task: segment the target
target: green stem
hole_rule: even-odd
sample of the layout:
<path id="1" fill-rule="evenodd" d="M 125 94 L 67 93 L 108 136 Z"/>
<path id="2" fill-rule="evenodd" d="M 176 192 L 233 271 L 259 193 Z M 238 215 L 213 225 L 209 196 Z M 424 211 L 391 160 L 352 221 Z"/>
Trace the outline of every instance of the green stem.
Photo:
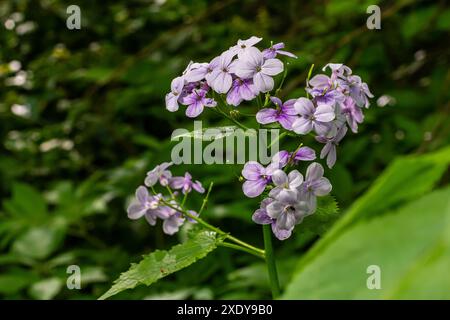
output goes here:
<path id="1" fill-rule="evenodd" d="M 205 197 L 204 198 L 202 204 L 198 213 L 199 216 L 203 211 L 206 206 L 207 202 L 208 202 L 209 196 L 213 186 L 213 182 L 211 182 L 209 186 L 208 190 Z"/>
<path id="2" fill-rule="evenodd" d="M 288 133 L 289 132 L 284 131 L 286 132 L 283 132 L 273 141 L 272 142 L 268 147 L 269 150 L 276 142 L 277 142 L 284 138 Z"/>
<path id="3" fill-rule="evenodd" d="M 245 247 L 231 243 L 225 242 L 223 242 L 219 244 L 219 246 L 226 247 L 237 250 L 245 252 L 256 256 L 260 258 L 265 259 L 265 258 L 264 254 L 259 253 L 252 250 L 250 250 Z"/>
<path id="4" fill-rule="evenodd" d="M 272 233 L 270 225 L 263 225 L 263 232 L 265 252 L 265 256 L 269 277 L 272 295 L 273 299 L 277 299 L 280 294 L 280 288 L 277 271 L 273 250 L 272 241 Z"/>
<path id="5" fill-rule="evenodd" d="M 224 112 L 219 106 L 219 104 L 214 108 L 210 108 L 219 114 L 223 116 L 241 128 L 245 130 L 246 130 L 250 129 L 244 125 Z"/>
<path id="6" fill-rule="evenodd" d="M 185 216 L 190 218 L 206 228 L 211 230 L 221 235 L 225 238 L 230 240 L 243 247 L 244 247 L 258 255 L 263 256 L 265 255 L 265 251 L 249 244 L 231 235 L 212 225 L 198 217 L 193 215 L 182 208 L 174 206 L 170 203 L 164 200 L 161 201 L 164 205 L 169 207 L 180 212 Z"/>

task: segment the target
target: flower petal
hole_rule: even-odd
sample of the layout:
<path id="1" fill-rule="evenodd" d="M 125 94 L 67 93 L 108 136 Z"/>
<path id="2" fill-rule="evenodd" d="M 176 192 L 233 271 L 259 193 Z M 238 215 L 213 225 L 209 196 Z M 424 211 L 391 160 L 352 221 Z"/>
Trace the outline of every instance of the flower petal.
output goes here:
<path id="1" fill-rule="evenodd" d="M 261 72 L 259 72 L 254 75 L 253 80 L 256 88 L 263 93 L 268 92 L 272 90 L 274 86 L 274 81 L 270 76 L 266 75 Z"/>
<path id="2" fill-rule="evenodd" d="M 278 217 L 282 212 L 284 208 L 284 204 L 278 201 L 273 201 L 273 202 L 268 205 L 267 204 L 266 211 L 270 218 L 277 219 Z"/>
<path id="3" fill-rule="evenodd" d="M 262 165 L 255 161 L 250 161 L 245 164 L 243 169 L 242 171 L 242 175 L 245 179 L 250 180 L 256 180 L 260 178 L 260 176 L 264 174 L 265 169 Z"/>
<path id="4" fill-rule="evenodd" d="M 281 240 L 285 240 L 291 236 L 292 232 L 292 230 L 288 230 L 280 229 L 277 227 L 276 223 L 273 223 L 272 226 L 272 231 L 277 239 Z"/>
<path id="5" fill-rule="evenodd" d="M 305 134 L 309 133 L 312 129 L 312 121 L 309 119 L 302 117 L 299 118 L 293 122 L 292 127 L 292 129 L 295 133 L 300 134 Z"/>
<path id="6" fill-rule="evenodd" d="M 292 170 L 288 175 L 289 187 L 292 189 L 294 189 L 300 186 L 303 182 L 303 175 L 297 170 Z M 273 177 L 272 178 L 273 180 Z"/>
<path id="7" fill-rule="evenodd" d="M 127 209 L 127 214 L 129 219 L 135 220 L 141 218 L 146 213 L 147 209 L 142 204 L 137 202 L 132 202 Z"/>
<path id="8" fill-rule="evenodd" d="M 332 121 L 335 117 L 335 115 L 333 107 L 329 105 L 319 105 L 316 110 L 315 109 L 314 115 L 317 121 L 324 122 L 328 122 Z"/>
<path id="9" fill-rule="evenodd" d="M 186 113 L 185 113 L 187 117 L 194 118 L 201 114 L 202 113 L 204 108 L 203 104 L 199 103 L 195 103 L 190 105 L 189 105 L 187 109 L 186 108 Z"/>
<path id="10" fill-rule="evenodd" d="M 314 183 L 314 195 L 319 196 L 324 196 L 330 193 L 332 189 L 332 186 L 330 182 L 327 178 L 323 177 L 319 179 L 318 179 L 316 183 Z"/>
<path id="11" fill-rule="evenodd" d="M 310 116 L 314 114 L 315 110 L 313 103 L 309 99 L 305 98 L 301 97 L 303 98 L 300 98 L 295 102 L 294 107 L 298 114 L 305 116 Z"/>
<path id="12" fill-rule="evenodd" d="M 327 158 L 327 166 L 331 169 L 334 165 L 336 161 L 336 146 L 334 145 L 333 144 L 330 148 Z"/>
<path id="13" fill-rule="evenodd" d="M 266 211 L 262 209 L 257 209 L 252 216 L 252 219 L 255 223 L 263 225 L 267 224 L 271 224 L 273 220 L 271 217 L 269 217 Z"/>
<path id="14" fill-rule="evenodd" d="M 258 123 L 263 124 L 267 124 L 272 123 L 277 121 L 277 111 L 274 109 L 265 108 L 265 109 L 260 110 L 256 115 L 256 119 Z"/>
<path id="15" fill-rule="evenodd" d="M 202 185 L 200 181 L 196 181 L 192 184 L 192 188 L 198 192 L 200 193 L 204 193 L 205 191 L 205 190 Z"/>
<path id="16" fill-rule="evenodd" d="M 270 76 L 274 76 L 279 74 L 279 73 L 283 72 L 284 68 L 284 66 L 282 62 L 278 59 L 267 59 L 261 67 L 261 71 L 262 73 Z"/>
<path id="17" fill-rule="evenodd" d="M 314 149 L 304 146 L 306 147 L 300 147 L 296 154 L 294 158 L 296 160 L 307 161 L 311 161 L 316 159 L 316 154 Z"/>
<path id="18" fill-rule="evenodd" d="M 323 167 L 319 163 L 315 162 L 308 166 L 306 173 L 306 181 L 314 181 L 319 179 L 323 177 L 324 171 Z"/>
<path id="19" fill-rule="evenodd" d="M 143 186 L 139 186 L 136 190 L 135 194 L 138 201 L 143 204 L 147 202 L 149 199 L 149 194 L 147 188 Z"/>
<path id="20" fill-rule="evenodd" d="M 176 96 L 171 92 L 167 94 L 166 95 L 165 97 L 166 109 L 171 112 L 175 112 L 179 109 L 178 100 L 178 96 Z"/>
<path id="21" fill-rule="evenodd" d="M 272 174 L 272 181 L 275 185 L 276 186 L 282 186 L 288 183 L 288 177 L 284 171 L 279 169 Z"/>

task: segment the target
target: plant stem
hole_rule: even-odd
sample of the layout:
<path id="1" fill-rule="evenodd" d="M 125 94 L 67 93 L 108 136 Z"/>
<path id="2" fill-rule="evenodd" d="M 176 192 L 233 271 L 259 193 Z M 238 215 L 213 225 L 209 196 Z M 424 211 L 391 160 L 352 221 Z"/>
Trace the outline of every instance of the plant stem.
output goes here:
<path id="1" fill-rule="evenodd" d="M 268 272 L 270 283 L 272 295 L 273 299 L 277 299 L 280 294 L 280 288 L 277 271 L 274 254 L 273 255 L 272 236 L 271 225 L 263 225 L 263 232 L 265 252 L 265 256 Z"/>
<path id="2" fill-rule="evenodd" d="M 207 202 L 208 202 L 209 196 L 213 186 L 213 182 L 211 182 L 207 191 L 206 195 L 203 200 L 202 204 L 199 210 L 198 215 L 200 215 L 203 211 L 206 206 Z M 183 207 L 183 204 L 182 205 Z"/>
<path id="3" fill-rule="evenodd" d="M 287 131 L 283 132 L 273 141 L 272 142 L 268 147 L 269 150 L 275 143 L 276 143 L 285 137 L 288 133 L 286 132 Z"/>
<path id="4" fill-rule="evenodd" d="M 248 249 L 245 247 L 231 243 L 225 242 L 223 242 L 219 244 L 219 246 L 226 247 L 237 250 L 246 252 L 250 254 L 254 255 L 260 258 L 265 259 L 265 258 L 264 254 L 259 253 Z"/>
<path id="5" fill-rule="evenodd" d="M 256 255 L 264 257 L 265 255 L 265 251 L 249 244 L 233 236 L 210 224 L 202 219 L 198 217 L 193 215 L 182 208 L 177 207 L 166 201 L 162 200 L 162 202 L 164 205 L 169 207 L 180 212 L 184 215 L 194 220 L 204 227 L 213 231 L 221 235 L 225 238 L 230 240 L 243 247 L 244 247 L 250 251 L 254 252 Z"/>

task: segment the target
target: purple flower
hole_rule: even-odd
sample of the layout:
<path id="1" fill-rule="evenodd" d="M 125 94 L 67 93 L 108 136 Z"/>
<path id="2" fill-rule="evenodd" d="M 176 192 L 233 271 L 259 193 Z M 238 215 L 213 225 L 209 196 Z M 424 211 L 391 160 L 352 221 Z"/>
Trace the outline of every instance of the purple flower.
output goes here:
<path id="1" fill-rule="evenodd" d="M 165 99 L 166 105 L 166 109 L 170 111 L 170 112 L 174 112 L 178 110 L 179 106 L 178 101 L 183 90 L 184 84 L 184 78 L 182 77 L 178 77 L 174 79 L 173 79 L 171 83 L 171 92 L 166 94 Z"/>
<path id="2" fill-rule="evenodd" d="M 370 91 L 367 84 L 363 82 L 359 76 L 353 75 L 355 76 L 349 76 L 348 79 L 348 83 L 349 87 L 350 95 L 355 101 L 358 106 L 368 108 L 370 105 L 368 98 L 372 98 L 374 97 L 372 93 Z"/>
<path id="3" fill-rule="evenodd" d="M 291 191 L 295 191 L 303 182 L 303 176 L 298 170 L 294 170 L 286 174 L 283 170 L 277 169 L 272 175 L 272 181 L 276 187 L 270 191 L 269 196 L 273 197 L 277 197 L 281 193 L 287 191 L 285 190 Z"/>
<path id="4" fill-rule="evenodd" d="M 290 154 L 288 151 L 284 150 L 278 152 L 272 157 L 271 161 L 272 165 L 279 169 L 281 169 L 285 167 L 287 165 L 290 158 Z"/>
<path id="5" fill-rule="evenodd" d="M 332 188 L 331 184 L 327 178 L 323 177 L 324 170 L 322 166 L 318 163 L 314 162 L 308 166 L 306 173 L 305 180 L 298 190 L 300 199 L 307 202 L 310 212 L 314 212 L 316 209 L 317 203 L 316 196 L 325 196 L 330 192 Z"/>
<path id="6" fill-rule="evenodd" d="M 310 214 L 311 212 L 308 207 L 306 202 L 299 198 L 299 192 L 289 190 L 285 192 L 280 192 L 278 196 L 270 203 L 265 208 L 268 216 L 277 222 L 272 223 L 272 231 L 279 240 L 284 240 L 290 237 L 295 225 L 301 223 L 304 217 Z"/>
<path id="7" fill-rule="evenodd" d="M 269 49 L 264 49 L 263 52 L 262 52 L 265 59 L 272 59 L 276 57 L 277 55 L 278 54 L 283 55 L 294 58 L 297 58 L 297 56 L 289 52 L 281 50 L 279 49 L 283 49 L 285 46 L 283 42 L 272 45 Z"/>
<path id="8" fill-rule="evenodd" d="M 260 208 L 255 211 L 251 219 L 256 223 L 262 225 L 270 224 L 272 228 L 272 231 L 276 237 L 280 240 L 285 240 L 291 236 L 292 230 L 279 229 L 277 225 L 277 220 L 269 216 L 267 212 L 267 206 L 274 202 L 274 199 L 268 198 L 261 200 Z"/>
<path id="9" fill-rule="evenodd" d="M 203 80 L 208 72 L 208 68 L 210 67 L 210 63 L 193 63 L 192 65 L 188 66 L 188 68 L 185 72 L 184 79 L 188 82 L 192 83 L 193 82 L 197 82 Z"/>
<path id="10" fill-rule="evenodd" d="M 236 45 L 230 48 L 230 51 L 234 53 L 234 55 L 238 54 L 238 58 L 241 58 L 243 54 L 247 52 L 247 50 L 255 45 L 255 44 L 259 43 L 262 39 L 255 36 L 253 36 L 246 40 L 243 40 L 239 39 Z"/>
<path id="11" fill-rule="evenodd" d="M 349 126 L 354 133 L 357 133 L 358 128 L 358 124 L 363 122 L 364 118 L 363 112 L 362 112 L 361 108 L 357 107 L 355 102 L 351 97 L 347 97 L 344 101 L 340 106 L 340 111 L 346 118 L 346 120 Z"/>
<path id="12" fill-rule="evenodd" d="M 311 148 L 304 146 L 306 147 L 300 147 L 293 158 L 294 162 L 297 163 L 300 161 L 312 161 L 316 159 L 316 155 L 315 151 Z"/>
<path id="13" fill-rule="evenodd" d="M 188 105 L 188 107 L 186 110 L 186 116 L 192 118 L 196 117 L 202 113 L 205 107 L 214 107 L 218 104 L 211 98 L 207 98 L 206 95 L 207 91 L 203 90 L 198 90 L 196 89 L 190 94 L 186 96 L 183 100 L 183 104 Z"/>
<path id="14" fill-rule="evenodd" d="M 202 185 L 198 180 L 194 182 L 192 180 L 192 176 L 187 172 L 186 172 L 184 177 L 175 177 L 171 179 L 169 183 L 171 188 L 176 189 L 182 189 L 183 194 L 187 194 L 188 193 L 193 189 L 198 192 L 204 194 L 205 190 Z"/>
<path id="15" fill-rule="evenodd" d="M 165 234 L 172 235 L 179 231 L 180 226 L 182 226 L 185 221 L 185 219 L 182 214 L 182 213 L 178 211 L 171 207 L 166 206 L 161 208 L 161 213 L 162 211 L 165 218 L 162 226 L 163 227 L 163 231 Z M 170 204 L 176 207 L 177 206 L 175 202 L 174 202 Z"/>
<path id="16" fill-rule="evenodd" d="M 226 100 L 228 104 L 232 105 L 237 106 L 244 100 L 249 101 L 255 98 L 256 95 L 252 79 L 242 79 L 238 78 L 234 80 L 230 91 L 228 92 Z"/>
<path id="17" fill-rule="evenodd" d="M 299 134 L 306 134 L 314 129 L 318 135 L 324 135 L 330 128 L 328 122 L 332 121 L 335 117 L 334 108 L 328 105 L 321 105 L 315 108 L 313 103 L 309 99 L 303 98 L 299 98 L 294 106 L 296 110 L 300 116 L 292 125 L 293 131 Z"/>
<path id="18" fill-rule="evenodd" d="M 152 170 L 148 172 L 144 182 L 146 186 L 151 187 L 153 186 L 159 181 L 162 186 L 167 186 L 169 181 L 169 180 L 172 176 L 171 172 L 166 168 L 168 168 L 173 164 L 171 163 L 165 162 L 159 165 L 158 165 Z"/>
<path id="19" fill-rule="evenodd" d="M 267 213 L 266 208 L 272 201 L 273 203 L 273 199 L 269 198 L 264 198 L 266 199 L 263 199 L 260 205 L 260 208 L 256 210 L 252 216 L 252 219 L 255 223 L 263 225 L 268 224 L 275 222 L 275 219 L 271 218 Z"/>
<path id="20" fill-rule="evenodd" d="M 343 125 L 337 131 L 336 135 L 332 138 L 328 138 L 324 136 L 317 136 L 316 139 L 318 142 L 325 143 L 325 146 L 322 148 L 320 156 L 321 159 L 327 157 L 326 163 L 329 168 L 333 167 L 336 161 L 336 147 L 346 134 L 347 132 L 347 126 Z"/>
<path id="21" fill-rule="evenodd" d="M 218 60 L 217 65 L 213 70 L 207 80 L 212 89 L 219 93 L 227 93 L 230 88 L 232 84 L 232 80 L 231 71 L 234 63 L 232 60 L 235 54 L 231 51 L 226 51 L 222 53 Z"/>
<path id="22" fill-rule="evenodd" d="M 343 80 L 338 81 L 329 77 L 322 74 L 320 74 L 313 77 L 308 83 L 308 85 L 313 87 L 307 89 L 308 93 L 311 94 L 315 102 L 318 106 L 323 105 L 328 105 L 334 107 L 335 104 L 343 101 L 344 97 L 343 93 L 336 89 L 338 82 Z"/>
<path id="23" fill-rule="evenodd" d="M 287 130 L 291 130 L 293 122 L 297 119 L 297 112 L 294 107 L 295 102 L 296 104 L 296 99 L 291 99 L 287 101 L 283 104 L 279 98 L 275 97 L 270 97 L 271 101 L 276 105 L 276 109 L 266 108 L 259 111 L 256 115 L 257 121 L 261 124 L 267 124 L 275 122 L 279 122 L 281 126 Z"/>
<path id="24" fill-rule="evenodd" d="M 248 161 L 244 166 L 242 172 L 242 176 L 248 181 L 245 181 L 242 188 L 244 193 L 247 197 L 252 198 L 259 196 L 265 189 L 266 185 L 271 182 L 271 176 L 274 170 L 277 169 L 275 166 L 270 165 L 265 168 L 262 165 L 255 161 Z"/>
<path id="25" fill-rule="evenodd" d="M 233 71 L 238 77 L 245 79 L 252 78 L 256 89 L 261 92 L 267 92 L 272 90 L 274 86 L 274 81 L 272 77 L 282 72 L 284 68 L 283 63 L 277 59 L 270 59 L 264 60 L 263 54 L 255 47 L 249 47 L 242 55 L 234 66 Z"/>
<path id="26" fill-rule="evenodd" d="M 158 208 L 159 204 L 160 197 L 154 196 L 150 196 L 147 189 L 143 186 L 139 186 L 136 191 L 135 198 L 128 207 L 127 210 L 128 218 L 133 219 L 131 220 L 136 220 L 140 218 L 145 215 L 148 215 L 148 220 L 151 225 L 155 225 L 156 219 L 155 210 Z"/>
<path id="27" fill-rule="evenodd" d="M 344 64 L 329 63 L 323 67 L 322 71 L 326 71 L 327 68 L 330 68 L 332 72 L 332 74 L 331 79 L 335 79 L 340 78 L 345 79 L 345 77 L 350 75 L 352 74 L 352 70 Z"/>

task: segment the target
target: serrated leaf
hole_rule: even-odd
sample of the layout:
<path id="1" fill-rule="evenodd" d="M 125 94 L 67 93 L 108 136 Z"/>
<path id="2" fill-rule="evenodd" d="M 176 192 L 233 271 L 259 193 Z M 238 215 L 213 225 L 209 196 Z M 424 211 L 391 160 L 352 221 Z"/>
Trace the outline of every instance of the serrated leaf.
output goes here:
<path id="1" fill-rule="evenodd" d="M 330 196 L 320 197 L 318 199 L 317 209 L 315 213 L 305 218 L 301 224 L 297 228 L 296 232 L 302 232 L 302 230 L 307 230 L 313 234 L 320 235 L 327 231 L 340 216 L 338 205 L 334 197 Z"/>
<path id="2" fill-rule="evenodd" d="M 149 254 L 144 256 L 142 260 L 138 264 L 133 264 L 129 270 L 121 274 L 112 287 L 98 299 L 103 300 L 125 290 L 134 288 L 138 285 L 143 284 L 148 286 L 160 279 L 189 266 L 199 259 L 203 258 L 209 253 L 214 250 L 223 239 L 213 232 L 207 231 L 201 231 L 185 242 L 172 247 L 169 251 L 158 250 Z"/>
<path id="3" fill-rule="evenodd" d="M 285 299 L 385 299 L 450 298 L 450 276 L 448 272 L 448 263 L 450 259 L 450 187 L 432 193 L 408 204 L 396 211 L 385 214 L 369 221 L 363 221 L 351 227 L 337 238 L 313 261 L 307 265 L 296 275 L 284 294 Z M 378 266 L 381 271 L 381 288 L 377 290 L 370 290 L 367 285 L 369 274 L 367 268 L 372 265 Z"/>

